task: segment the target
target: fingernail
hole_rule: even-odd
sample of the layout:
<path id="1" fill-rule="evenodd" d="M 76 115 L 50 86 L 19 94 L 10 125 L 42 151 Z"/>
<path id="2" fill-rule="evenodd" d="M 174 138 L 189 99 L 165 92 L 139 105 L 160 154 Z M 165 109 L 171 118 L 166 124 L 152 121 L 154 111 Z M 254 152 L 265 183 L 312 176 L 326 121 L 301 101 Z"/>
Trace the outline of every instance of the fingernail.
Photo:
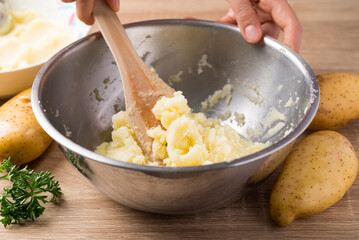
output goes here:
<path id="1" fill-rule="evenodd" d="M 260 34 L 257 28 L 253 25 L 250 25 L 245 28 L 245 34 L 249 42 L 253 43 L 258 41 L 260 38 Z"/>

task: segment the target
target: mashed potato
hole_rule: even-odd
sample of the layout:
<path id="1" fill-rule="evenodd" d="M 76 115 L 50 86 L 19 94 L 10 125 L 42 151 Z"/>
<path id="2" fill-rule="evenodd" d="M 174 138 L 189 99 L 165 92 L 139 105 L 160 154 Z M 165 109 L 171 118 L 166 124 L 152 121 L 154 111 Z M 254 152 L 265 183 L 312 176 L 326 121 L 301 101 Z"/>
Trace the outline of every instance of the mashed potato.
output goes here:
<path id="1" fill-rule="evenodd" d="M 48 59 L 62 48 L 73 41 L 75 37 L 71 29 L 63 25 L 57 24 L 50 21 L 39 13 L 30 11 L 12 12 L 13 24 L 12 29 L 7 34 L 0 36 L 0 70 L 9 70 L 27 66 L 32 64 L 39 63 Z"/>
<path id="2" fill-rule="evenodd" d="M 132 163 L 165 166 L 192 166 L 210 164 L 236 159 L 260 150 L 267 146 L 267 144 L 255 143 L 247 141 L 240 136 L 235 130 L 228 126 L 222 126 L 218 120 L 208 118 L 202 113 L 193 113 L 187 104 L 187 101 L 181 92 L 175 92 L 174 97 L 170 98 L 162 97 L 153 108 L 153 112 L 156 118 L 160 120 L 162 125 L 147 131 L 148 135 L 154 139 L 152 147 L 158 162 L 151 162 L 143 153 L 137 142 L 134 132 L 129 126 L 126 112 L 121 111 L 112 117 L 113 126 L 112 141 L 103 143 L 96 148 L 95 152 L 118 160 Z"/>

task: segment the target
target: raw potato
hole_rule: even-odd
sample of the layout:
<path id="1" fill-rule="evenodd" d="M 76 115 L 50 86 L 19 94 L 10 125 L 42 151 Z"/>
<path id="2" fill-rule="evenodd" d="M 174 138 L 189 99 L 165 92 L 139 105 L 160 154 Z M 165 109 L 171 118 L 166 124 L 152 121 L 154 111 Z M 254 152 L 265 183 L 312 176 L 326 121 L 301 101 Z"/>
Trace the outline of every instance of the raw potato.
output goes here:
<path id="1" fill-rule="evenodd" d="M 321 74 L 317 76 L 320 89 L 320 104 L 316 115 L 309 127 L 310 130 L 337 130 L 342 128 L 348 124 L 351 121 L 359 118 L 359 75 L 342 72 L 333 72 L 331 73 Z"/>
<path id="2" fill-rule="evenodd" d="M 11 156 L 14 164 L 23 164 L 31 161 L 40 156 L 45 151 L 52 141 L 52 140 L 40 126 L 37 121 L 33 113 L 31 105 L 31 88 L 26 90 L 25 90 L 14 97 L 0 107 L 0 161 Z"/>
<path id="3" fill-rule="evenodd" d="M 265 179 L 277 169 L 285 159 L 290 152 L 292 148 L 295 143 L 295 141 L 293 141 L 293 142 L 284 147 L 271 155 L 257 171 L 248 179 L 248 183 L 251 184 L 255 184 L 260 182 L 264 180 Z"/>
<path id="4" fill-rule="evenodd" d="M 340 200 L 348 190 L 353 183 L 358 172 L 358 161 L 353 147 L 349 141 L 342 135 L 334 131 L 319 131 L 311 134 L 306 137 L 296 145 L 288 156 L 278 179 L 272 191 L 270 199 L 270 214 L 272 219 L 281 226 L 287 225 L 299 217 L 315 214 L 323 211 L 331 206 Z"/>

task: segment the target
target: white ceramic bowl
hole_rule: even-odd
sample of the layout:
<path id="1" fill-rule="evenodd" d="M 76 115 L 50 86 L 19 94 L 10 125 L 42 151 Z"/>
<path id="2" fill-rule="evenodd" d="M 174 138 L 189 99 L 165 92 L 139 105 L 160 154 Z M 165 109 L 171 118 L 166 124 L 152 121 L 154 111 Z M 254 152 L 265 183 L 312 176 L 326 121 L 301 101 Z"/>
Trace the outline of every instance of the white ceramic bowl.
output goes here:
<path id="1" fill-rule="evenodd" d="M 75 41 L 87 35 L 91 27 L 81 23 L 76 16 L 75 3 L 63 3 L 59 0 L 7 0 L 12 10 L 17 10 L 26 9 L 42 13 L 46 17 L 52 21 L 62 23 L 72 28 L 75 35 Z M 4 99 L 10 97 L 31 86 L 36 75 L 40 69 L 48 59 L 47 60 L 19 68 L 0 71 L 0 98 Z"/>

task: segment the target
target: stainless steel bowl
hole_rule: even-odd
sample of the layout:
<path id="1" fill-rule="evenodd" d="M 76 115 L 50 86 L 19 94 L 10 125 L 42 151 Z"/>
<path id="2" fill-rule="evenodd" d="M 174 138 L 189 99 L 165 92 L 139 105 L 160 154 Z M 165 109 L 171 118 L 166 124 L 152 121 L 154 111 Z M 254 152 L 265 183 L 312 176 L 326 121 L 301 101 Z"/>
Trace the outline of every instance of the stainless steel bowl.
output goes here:
<path id="1" fill-rule="evenodd" d="M 102 142 L 110 140 L 111 124 L 111 116 L 119 110 L 123 110 L 125 106 L 121 79 L 113 58 L 101 35 L 97 33 L 84 38 L 65 48 L 51 59 L 40 71 L 33 84 L 32 97 L 33 108 L 36 118 L 47 133 L 58 142 L 69 161 L 92 183 L 100 190 L 116 201 L 130 207 L 149 212 L 169 214 L 187 214 L 222 207 L 238 199 L 247 185 L 248 180 L 266 161 L 271 160 L 280 152 L 292 145 L 293 141 L 304 131 L 314 117 L 319 101 L 318 85 L 314 74 L 304 60 L 281 43 L 268 37 L 256 45 L 248 44 L 242 37 L 237 27 L 218 23 L 192 20 L 162 20 L 135 23 L 126 25 L 126 29 L 138 52 L 147 64 L 155 68 L 161 78 L 167 80 L 182 71 L 179 82 L 173 82 L 173 88 L 183 91 L 195 113 L 200 110 L 202 101 L 229 82 L 234 86 L 232 101 L 228 106 L 222 101 L 206 115 L 210 117 L 216 117 L 217 113 L 229 110 L 245 114 L 245 124 L 241 127 L 228 121 L 243 137 L 248 138 L 249 129 L 261 128 L 262 134 L 255 135 L 252 140 L 262 142 L 271 141 L 271 145 L 263 150 L 245 157 L 231 161 L 211 165 L 191 167 L 158 167 L 138 165 L 114 160 L 93 152 L 94 148 Z M 267 129 L 262 122 L 271 108 L 275 108 L 285 116 L 284 126 L 277 131 L 272 130 L 280 120 L 272 121 Z M 211 65 L 202 67 L 203 72 L 199 74 L 198 64 L 203 55 L 208 55 L 207 62 Z"/>

